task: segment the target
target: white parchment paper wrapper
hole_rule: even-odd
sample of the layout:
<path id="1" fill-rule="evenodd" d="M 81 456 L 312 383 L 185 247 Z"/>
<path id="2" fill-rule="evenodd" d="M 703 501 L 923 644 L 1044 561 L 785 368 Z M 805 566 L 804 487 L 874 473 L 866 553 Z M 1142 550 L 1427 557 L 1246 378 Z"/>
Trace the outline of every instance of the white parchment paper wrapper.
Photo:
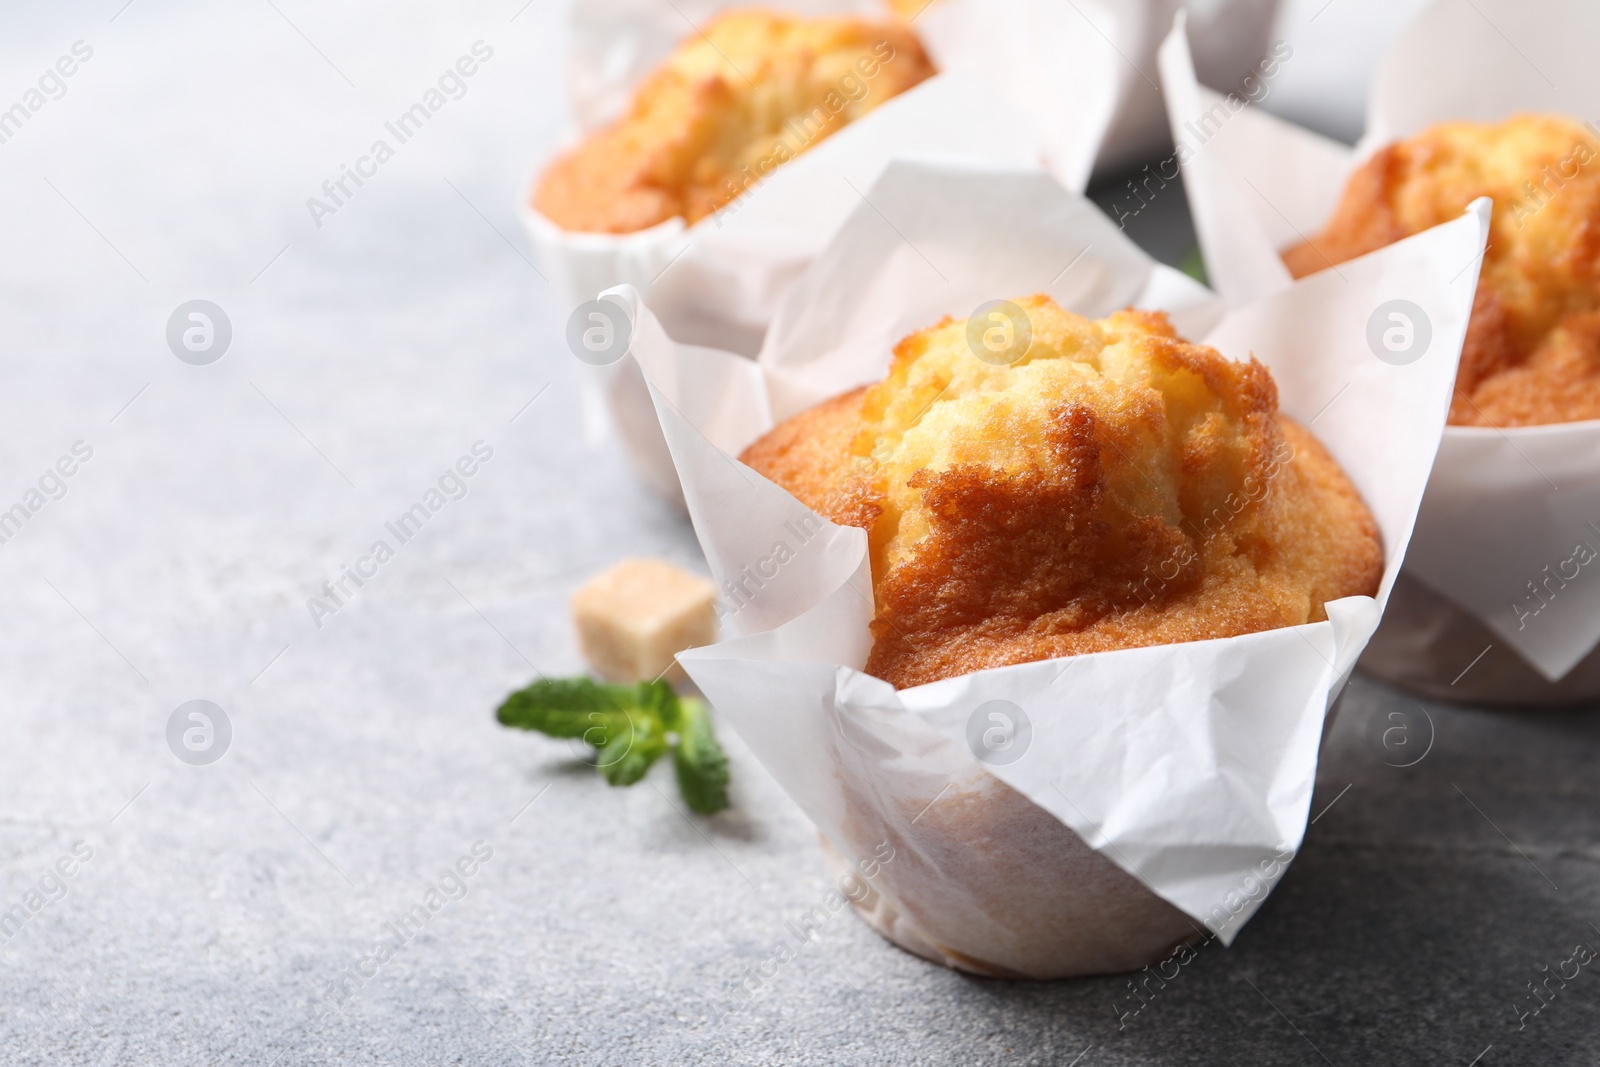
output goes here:
<path id="1" fill-rule="evenodd" d="M 1174 136 L 1189 148 L 1178 155 L 1211 282 L 1231 306 L 1241 306 L 1292 284 L 1279 252 L 1321 229 L 1333 211 L 1350 171 L 1377 148 L 1442 120 L 1499 120 L 1521 111 L 1555 111 L 1583 120 L 1600 119 L 1600 65 L 1593 63 L 1592 43 L 1600 38 L 1600 5 L 1575 3 L 1447 0 L 1429 7 L 1396 43 L 1373 83 L 1367 136 L 1353 150 L 1248 107 L 1238 110 L 1196 81 L 1180 21 L 1162 48 L 1161 69 Z M 1600 493 L 1600 422 L 1504 429 L 1447 427 L 1406 562 L 1406 574 L 1447 599 L 1406 604 L 1407 632 L 1381 633 L 1365 662 L 1385 676 L 1438 696 L 1496 700 L 1573 700 L 1600 695 L 1600 661 L 1584 667 L 1585 686 L 1548 687 L 1591 656 L 1600 640 L 1600 582 L 1584 570 L 1577 579 L 1552 584 L 1544 607 L 1530 589 L 1571 559 L 1579 543 L 1600 552 Z M 1483 673 L 1451 682 L 1490 643 L 1514 649 L 1488 652 Z M 1451 269 L 1476 274 L 1476 262 L 1465 259 Z M 1455 605 L 1479 625 L 1451 618 Z M 1540 609 L 1529 618 L 1512 605 Z M 1534 670 L 1518 670 L 1517 656 Z"/>
<path id="2" fill-rule="evenodd" d="M 574 307 L 614 284 L 634 284 L 674 338 L 752 354 L 785 289 L 830 237 L 890 159 L 905 154 L 970 155 L 1002 162 L 1038 162 L 1044 154 L 1045 127 L 986 79 L 971 72 L 974 61 L 941 67 L 941 74 L 887 102 L 775 170 L 738 200 L 690 227 L 680 219 L 629 235 L 574 234 L 561 230 L 531 207 L 532 178 L 521 209 L 543 271 L 561 284 Z M 718 0 L 683 3 L 666 0 L 592 0 L 574 7 L 570 86 L 578 127 L 573 139 L 613 120 L 624 111 L 638 83 L 690 33 L 725 8 L 747 6 Z M 1075 188 L 1083 188 L 1113 102 L 1114 83 L 1076 84 L 1070 122 L 1051 132 L 1050 143 Z M 892 11 L 869 0 L 780 0 L 763 6 L 815 16 L 850 13 L 889 22 Z M 1014 57 L 1022 79 L 1031 65 L 1045 80 L 1054 69 L 1035 41 Z M 873 79 L 863 79 L 868 97 L 884 91 Z M 985 37 L 965 47 L 980 48 Z"/>
<path id="3" fill-rule="evenodd" d="M 686 670 L 841 853 L 858 860 L 885 839 L 897 849 L 873 887 L 897 918 L 878 925 L 913 950 L 975 971 L 1045 977 L 1139 966 L 1206 924 L 1229 940 L 1259 904 L 1303 834 L 1325 712 L 1375 625 L 1402 558 L 1444 421 L 1474 281 L 1453 268 L 1483 248 L 1486 208 L 1348 266 L 1346 278 L 1313 278 L 1225 317 L 1209 292 L 1147 258 L 1090 204 L 1038 171 L 895 162 L 785 300 L 757 360 L 674 344 L 632 288 L 607 292 L 635 318 L 631 354 L 647 375 L 696 528 L 723 597 L 725 641 L 681 655 Z M 1128 305 L 1168 309 L 1181 329 L 1240 359 L 1253 353 L 1274 371 L 1285 412 L 1314 428 L 1364 494 L 1382 528 L 1388 565 L 1380 596 L 1332 602 L 1325 622 L 1223 640 L 1137 649 L 1003 667 L 902 691 L 864 673 L 873 598 L 864 532 L 831 524 L 732 457 L 781 418 L 884 374 L 896 339 L 947 314 L 964 318 L 984 301 L 1041 291 L 1091 317 Z M 1437 352 L 1408 367 L 1389 366 L 1370 356 L 1362 340 L 1372 302 L 1399 294 L 1425 308 L 1435 324 Z M 966 741 L 973 711 L 992 699 L 1012 702 L 1032 724 L 1022 756 L 1004 765 L 980 765 Z M 1036 807 L 1073 832 L 1055 845 L 1026 820 Z"/>
<path id="4" fill-rule="evenodd" d="M 1129 161 L 1166 138 L 1153 77 L 1154 51 L 1181 0 L 1089 0 L 1065 5 L 1049 0 L 934 0 L 912 23 L 941 74 L 820 143 L 714 217 L 690 227 L 678 220 L 632 235 L 567 234 L 538 214 L 525 196 L 522 212 L 545 272 L 559 278 L 574 305 L 617 283 L 635 284 L 676 339 L 752 352 L 785 287 L 857 204 L 857 193 L 839 185 L 839 175 L 864 188 L 893 156 L 929 153 L 972 155 L 1003 162 L 1041 162 L 1068 188 L 1082 191 L 1104 147 L 1118 160 Z M 580 136 L 622 114 L 637 83 L 691 31 L 725 8 L 748 6 L 739 0 L 594 0 L 574 7 L 571 92 Z M 1220 0 L 1206 6 L 1194 29 L 1202 71 L 1229 84 L 1244 75 L 1263 53 L 1277 0 Z M 889 8 L 872 0 L 779 0 L 766 6 L 813 15 L 852 13 L 886 20 Z"/>
<path id="5" fill-rule="evenodd" d="M 1043 163 L 1068 189 L 1083 190 L 1110 131 L 1116 159 L 1127 159 L 1165 138 L 1153 76 L 1154 50 L 1179 0 L 1007 0 L 935 0 L 912 24 L 941 73 L 820 142 L 717 214 L 690 227 L 678 219 L 629 235 L 568 234 L 531 208 L 534 174 L 520 209 L 541 269 L 574 308 L 613 284 L 634 284 L 674 339 L 753 355 L 786 289 L 860 202 L 860 196 L 892 158 L 936 154 L 1007 163 Z M 638 83 L 690 32 L 727 7 L 750 6 L 740 0 L 589 0 L 574 7 L 571 89 L 579 136 L 618 117 Z M 1216 0 L 1197 29 L 1203 67 L 1230 81 L 1240 78 L 1261 55 L 1277 0 Z M 624 442 L 647 484 L 681 504 L 681 493 L 638 376 L 624 371 L 598 375 Z M 814 15 L 851 13 L 888 20 L 891 9 L 875 0 L 776 0 L 766 6 Z"/>

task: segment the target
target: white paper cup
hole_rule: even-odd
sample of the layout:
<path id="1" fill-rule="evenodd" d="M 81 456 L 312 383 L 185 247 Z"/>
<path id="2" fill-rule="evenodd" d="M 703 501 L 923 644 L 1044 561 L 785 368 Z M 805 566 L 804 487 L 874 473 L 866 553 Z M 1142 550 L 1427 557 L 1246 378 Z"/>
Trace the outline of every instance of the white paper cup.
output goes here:
<path id="1" fill-rule="evenodd" d="M 842 857 L 857 866 L 882 846 L 894 854 L 870 879 L 869 922 L 912 952 L 980 973 L 1049 978 L 1137 967 L 1201 931 L 1229 942 L 1278 880 L 1303 836 L 1327 711 L 1378 620 L 1403 556 L 1441 431 L 1474 286 L 1452 266 L 1483 248 L 1487 202 L 1456 221 L 1352 263 L 1340 279 L 1312 279 L 1221 319 L 1213 294 L 1145 257 L 1098 210 L 1039 171 L 903 162 L 891 165 L 780 306 L 757 360 L 673 343 L 636 292 L 623 286 L 603 297 L 634 316 L 631 356 L 641 366 L 722 601 L 723 642 L 679 656 L 686 671 Z M 864 531 L 830 523 L 732 457 L 781 419 L 884 374 L 895 341 L 947 314 L 964 317 L 984 301 L 1045 291 L 1065 307 L 1096 318 L 1127 305 L 1168 310 L 1179 330 L 1239 359 L 1254 353 L 1275 375 L 1283 412 L 1314 429 L 1365 497 L 1381 529 L 1387 567 L 1378 595 L 1329 602 L 1327 621 L 1235 637 L 1017 664 L 901 690 L 861 672 L 871 646 L 872 584 Z M 1404 368 L 1378 361 L 1358 345 L 1371 304 L 1399 295 L 1427 309 L 1440 350 Z M 1342 400 L 1324 383 L 1331 374 L 1345 383 Z M 1005 725 L 994 746 L 985 728 Z"/>
<path id="2" fill-rule="evenodd" d="M 1403 571 L 1392 593 L 1383 620 L 1359 662 L 1362 669 L 1394 685 L 1430 699 L 1504 707 L 1573 708 L 1591 706 L 1600 698 L 1600 650 L 1591 651 L 1558 681 L 1550 681 L 1474 617 Z"/>
<path id="3" fill-rule="evenodd" d="M 1366 137 L 1352 150 L 1199 86 L 1190 61 L 1181 18 L 1161 50 L 1162 77 L 1185 184 L 1211 281 L 1231 306 L 1241 306 L 1292 284 L 1281 251 L 1321 230 L 1336 206 L 1350 172 L 1375 149 L 1445 120 L 1499 121 L 1521 111 L 1554 111 L 1583 120 L 1600 118 L 1600 73 L 1587 45 L 1600 35 L 1600 7 L 1566 0 L 1443 0 L 1430 6 L 1398 39 L 1373 81 Z M 1600 532 L 1588 526 L 1600 520 L 1600 421 L 1515 428 L 1447 427 L 1406 562 L 1408 581 L 1396 589 L 1390 620 L 1375 635 L 1362 664 L 1388 681 L 1441 700 L 1548 706 L 1600 700 L 1600 575 L 1544 584 L 1580 541 L 1600 551 Z M 1495 27 L 1518 26 L 1516 45 Z M 1476 264 L 1466 260 L 1455 269 L 1474 276 Z"/>
<path id="4" fill-rule="evenodd" d="M 907 795 L 893 822 L 881 820 L 881 806 L 864 804 L 853 810 L 851 852 L 866 857 L 879 842 L 888 842 L 895 852 L 872 879 L 860 878 L 858 868 L 822 837 L 824 855 L 837 882 L 855 875 L 868 893 L 854 905 L 863 919 L 889 941 L 918 956 L 964 972 L 1003 979 L 1048 979 L 1135 970 L 1159 962 L 1181 945 L 1206 936 L 1203 927 L 1086 844 L 1080 836 L 1002 781 L 981 772 L 940 795 Z"/>

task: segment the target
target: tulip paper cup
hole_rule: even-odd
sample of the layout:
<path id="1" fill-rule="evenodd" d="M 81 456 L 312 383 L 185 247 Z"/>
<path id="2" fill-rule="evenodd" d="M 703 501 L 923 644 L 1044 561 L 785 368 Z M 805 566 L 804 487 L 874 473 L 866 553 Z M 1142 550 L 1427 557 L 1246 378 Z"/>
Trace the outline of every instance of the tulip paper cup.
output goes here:
<path id="1" fill-rule="evenodd" d="M 1383 623 L 1362 659 L 1362 667 L 1396 684 L 1436 698 L 1499 704 L 1569 704 L 1600 699 L 1600 583 L 1586 561 L 1600 557 L 1600 421 L 1501 429 L 1447 426 L 1405 563 Z M 1348 174 L 1378 148 L 1445 120 L 1497 121 L 1523 111 L 1553 112 L 1600 123 L 1600 74 L 1588 47 L 1600 34 L 1600 7 L 1556 0 L 1447 0 L 1429 7 L 1396 43 L 1373 81 L 1366 135 L 1354 150 L 1283 122 L 1197 84 L 1181 20 L 1162 49 L 1161 68 L 1177 152 L 1211 282 L 1231 306 L 1241 306 L 1292 285 L 1280 252 L 1322 229 L 1342 194 Z M 1408 347 L 1415 326 L 1399 306 L 1389 308 L 1374 335 L 1378 345 Z M 1464 259 L 1450 269 L 1476 275 L 1477 260 Z"/>
<path id="2" fill-rule="evenodd" d="M 674 339 L 754 355 L 781 299 L 812 258 L 825 246 L 892 158 L 932 154 L 1047 167 L 1067 188 L 1082 191 L 1112 127 L 1119 153 L 1146 146 L 1159 122 L 1159 101 L 1147 75 L 1160 27 L 1168 25 L 1176 0 L 1064 5 L 1048 0 L 1020 0 L 999 6 L 977 0 L 933 0 L 911 23 L 940 73 L 894 98 L 768 173 L 718 212 L 690 226 L 678 218 L 639 232 L 620 235 L 566 232 L 532 208 L 532 183 L 520 209 L 542 272 L 555 283 L 576 316 L 570 335 L 602 342 L 573 348 L 580 358 L 609 368 L 600 380 L 626 447 L 647 483 L 670 499 L 682 501 L 676 474 L 656 427 L 648 396 L 634 369 L 609 366 L 622 350 L 590 302 L 603 288 L 631 283 Z M 749 5 L 723 0 L 592 0 L 574 9 L 571 91 L 580 136 L 621 115 L 639 81 L 685 37 L 725 8 Z M 1222 0 L 1200 32 L 1200 49 L 1211 70 L 1242 73 L 1260 57 L 1275 0 Z M 777 0 L 763 5 L 810 15 L 853 13 L 883 21 L 894 17 L 889 4 L 870 0 Z M 880 92 L 872 78 L 859 78 L 839 90 L 851 99 Z"/>
<path id="3" fill-rule="evenodd" d="M 1229 315 L 1196 283 L 1147 259 L 1096 209 L 1040 171 L 904 161 L 891 165 L 782 304 L 758 359 L 673 343 L 634 289 L 619 286 L 602 297 L 631 318 L 631 355 L 646 375 L 699 538 L 721 591 L 723 642 L 679 656 L 688 673 L 818 826 L 838 866 L 871 873 L 859 907 L 883 935 L 921 956 L 975 973 L 1041 979 L 1136 968 L 1208 930 L 1229 942 L 1278 880 L 1303 836 L 1326 713 L 1378 620 L 1402 559 L 1442 429 L 1474 282 L 1453 268 L 1483 249 L 1486 203 L 1453 222 L 1351 264 L 1341 279 L 1312 278 Z M 1097 317 L 1128 305 L 1168 310 L 1179 330 L 1239 359 L 1254 354 L 1273 370 L 1285 413 L 1312 427 L 1358 486 L 1381 526 L 1387 566 L 1379 595 L 1330 602 L 1327 621 L 1221 640 L 1123 650 L 1001 667 L 903 690 L 862 672 L 871 645 L 872 579 L 864 531 L 832 524 L 733 457 L 781 418 L 885 374 L 895 341 L 946 314 L 964 318 L 985 301 L 1043 291 L 1073 311 Z M 1413 301 L 1430 318 L 1433 342 L 1425 357 L 1401 367 L 1374 359 L 1363 340 L 1372 305 L 1392 298 Z"/>

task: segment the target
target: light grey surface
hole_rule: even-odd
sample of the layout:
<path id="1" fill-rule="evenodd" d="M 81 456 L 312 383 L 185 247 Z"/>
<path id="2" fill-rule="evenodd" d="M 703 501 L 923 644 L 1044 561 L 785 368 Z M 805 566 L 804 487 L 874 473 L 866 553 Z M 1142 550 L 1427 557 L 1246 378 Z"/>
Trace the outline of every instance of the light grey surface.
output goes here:
<path id="1" fill-rule="evenodd" d="M 0 909 L 17 905 L 80 840 L 94 854 L 0 951 L 0 1063 L 1081 1063 L 1461 1063 L 1579 1063 L 1591 1061 L 1600 1014 L 1587 973 L 1517 1032 L 1512 1001 L 1582 939 L 1600 946 L 1594 776 L 1600 733 L 1593 715 L 1523 717 L 1432 709 L 1437 742 L 1414 768 L 1386 767 L 1365 734 L 1392 694 L 1358 678 L 1330 741 L 1304 854 L 1232 950 L 1210 946 L 1120 1031 L 1124 978 L 1031 985 L 972 980 L 909 958 L 842 913 L 736 1013 L 722 1017 L 739 984 L 829 886 L 810 825 L 731 735 L 734 809 L 707 821 L 683 816 L 667 772 L 631 790 L 609 790 L 558 743 L 499 729 L 491 708 L 533 673 L 579 669 L 563 599 L 580 578 L 628 552 L 698 560 L 689 526 L 638 488 L 560 341 L 566 310 L 523 259 L 512 207 L 531 168 L 561 135 L 559 11 L 543 3 L 325 9 L 284 0 L 219 7 L 117 0 L 0 15 L 0 106 L 81 38 L 95 55 L 1 152 L 0 507 L 8 506 L 80 438 L 95 455 L 0 553 L 8 609 L 0 621 Z M 315 627 L 305 604 L 478 439 L 495 449 L 463 499 L 449 504 L 337 614 Z M 480 38 L 494 58 L 320 230 L 304 204 Z M 319 1019 L 329 988 L 480 839 L 494 857 L 338 1010 Z M 172 308 L 197 296 L 217 301 L 233 320 L 233 347 L 210 367 L 180 363 L 163 338 Z M 235 735 L 220 762 L 194 768 L 167 749 L 168 715 L 195 697 L 224 707 Z"/>

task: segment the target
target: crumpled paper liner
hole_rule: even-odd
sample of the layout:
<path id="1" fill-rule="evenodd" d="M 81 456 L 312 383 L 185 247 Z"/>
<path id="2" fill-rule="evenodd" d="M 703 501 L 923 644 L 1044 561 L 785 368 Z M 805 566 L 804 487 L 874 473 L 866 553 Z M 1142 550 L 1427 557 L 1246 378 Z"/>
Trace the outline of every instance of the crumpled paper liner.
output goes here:
<path id="1" fill-rule="evenodd" d="M 772 171 L 761 182 L 716 213 L 688 226 L 680 217 L 628 235 L 566 232 L 531 206 L 539 174 L 533 176 L 520 209 L 540 267 L 574 307 L 616 283 L 636 286 L 675 339 L 753 355 L 782 294 L 860 202 L 862 194 L 893 157 L 912 155 L 968 156 L 1001 162 L 1032 163 L 1039 158 L 1039 139 L 1031 121 L 981 80 L 968 75 L 941 73 L 898 95 Z"/>
<path id="2" fill-rule="evenodd" d="M 1359 663 L 1363 669 L 1405 689 L 1435 700 L 1454 701 L 1470 699 L 1474 703 L 1506 707 L 1531 706 L 1554 708 L 1590 705 L 1600 693 L 1600 649 L 1592 651 L 1556 683 L 1547 680 L 1477 619 L 1402 570 L 1380 624 Z"/>
<path id="3" fill-rule="evenodd" d="M 1000 780 L 975 768 L 958 784 L 928 782 L 927 791 L 899 790 L 889 818 L 883 805 L 855 801 L 849 807 L 851 842 L 888 841 L 895 850 L 856 906 L 863 918 L 888 940 L 921 957 L 969 973 L 1005 979 L 1046 978 L 1137 970 L 1204 934 L 1199 924 L 1093 849 L 1078 834 Z M 823 854 L 835 878 L 856 869 L 823 837 Z"/>
<path id="4" fill-rule="evenodd" d="M 1408 577 L 1361 665 L 1393 683 L 1440 699 L 1501 704 L 1565 704 L 1599 700 L 1600 575 L 1549 581 L 1550 571 L 1572 558 L 1578 542 L 1600 552 L 1600 534 L 1586 525 L 1600 520 L 1600 421 L 1524 428 L 1447 427 L 1405 565 Z M 1181 18 L 1161 51 L 1161 68 L 1174 135 L 1190 147 L 1179 159 L 1211 281 L 1230 305 L 1242 305 L 1292 284 L 1279 252 L 1321 229 L 1341 196 L 1348 173 L 1377 148 L 1441 120 L 1499 120 L 1519 111 L 1558 111 L 1582 120 L 1600 116 L 1600 67 L 1593 63 L 1590 46 L 1600 35 L 1600 6 L 1550 1 L 1447 0 L 1430 6 L 1397 41 L 1373 81 L 1367 135 L 1354 150 L 1247 107 L 1237 112 L 1219 95 L 1198 85 L 1188 56 Z M 1476 262 L 1463 261 L 1458 269 L 1475 275 Z"/>
<path id="5" fill-rule="evenodd" d="M 1346 278 L 1315 278 L 1223 318 L 1211 293 L 1144 256 L 1097 210 L 1038 170 L 903 162 L 893 163 L 782 304 L 758 359 L 674 343 L 632 288 L 604 294 L 633 317 L 631 356 L 643 369 L 721 599 L 722 642 L 679 656 L 690 676 L 840 854 L 857 862 L 888 841 L 897 853 L 873 882 L 875 924 L 910 949 L 977 972 L 1044 978 L 1125 969 L 1205 927 L 1228 941 L 1261 903 L 1303 835 L 1327 711 L 1376 623 L 1399 566 L 1439 439 L 1474 286 L 1452 266 L 1482 251 L 1487 201 L 1454 222 L 1350 264 Z M 992 299 L 1039 291 L 1091 317 L 1128 305 L 1168 309 L 1180 329 L 1237 358 L 1254 353 L 1275 373 L 1284 412 L 1313 427 L 1361 490 L 1380 524 L 1388 566 L 1378 595 L 1329 602 L 1327 621 L 1231 638 L 1016 664 L 900 691 L 861 672 L 871 645 L 872 585 L 864 531 L 831 524 L 733 457 L 778 420 L 885 373 L 893 344 L 907 332 Z M 1380 363 L 1362 343 L 1369 308 L 1379 295 L 1414 299 L 1435 321 L 1437 353 L 1403 368 Z M 1031 726 L 1009 763 L 980 762 L 968 726 L 991 701 L 1008 701 Z"/>
<path id="6" fill-rule="evenodd" d="M 783 295 L 892 158 L 922 155 L 965 156 L 1001 163 L 1043 163 L 1070 189 L 1083 190 L 1105 141 L 1119 160 L 1149 149 L 1162 135 L 1158 97 L 1148 73 L 1156 43 L 1179 0 L 1087 0 L 1065 5 L 1049 0 L 933 0 L 913 24 L 941 73 L 818 143 L 711 218 L 688 227 L 681 218 L 627 235 L 567 233 L 532 208 L 533 175 L 519 208 L 540 268 L 574 308 L 617 283 L 634 285 L 674 339 L 753 356 Z M 570 91 L 580 133 L 601 126 L 624 111 L 635 85 L 694 27 L 742 0 L 589 0 L 574 7 Z M 647 484 L 677 504 L 683 499 L 640 378 L 618 366 L 596 374 L 630 455 Z M 1198 35 L 1203 67 L 1229 80 L 1242 76 L 1263 51 L 1276 0 L 1221 0 L 1212 6 Z M 762 5 L 816 15 L 854 13 L 887 20 L 891 9 L 876 0 L 777 0 Z"/>

